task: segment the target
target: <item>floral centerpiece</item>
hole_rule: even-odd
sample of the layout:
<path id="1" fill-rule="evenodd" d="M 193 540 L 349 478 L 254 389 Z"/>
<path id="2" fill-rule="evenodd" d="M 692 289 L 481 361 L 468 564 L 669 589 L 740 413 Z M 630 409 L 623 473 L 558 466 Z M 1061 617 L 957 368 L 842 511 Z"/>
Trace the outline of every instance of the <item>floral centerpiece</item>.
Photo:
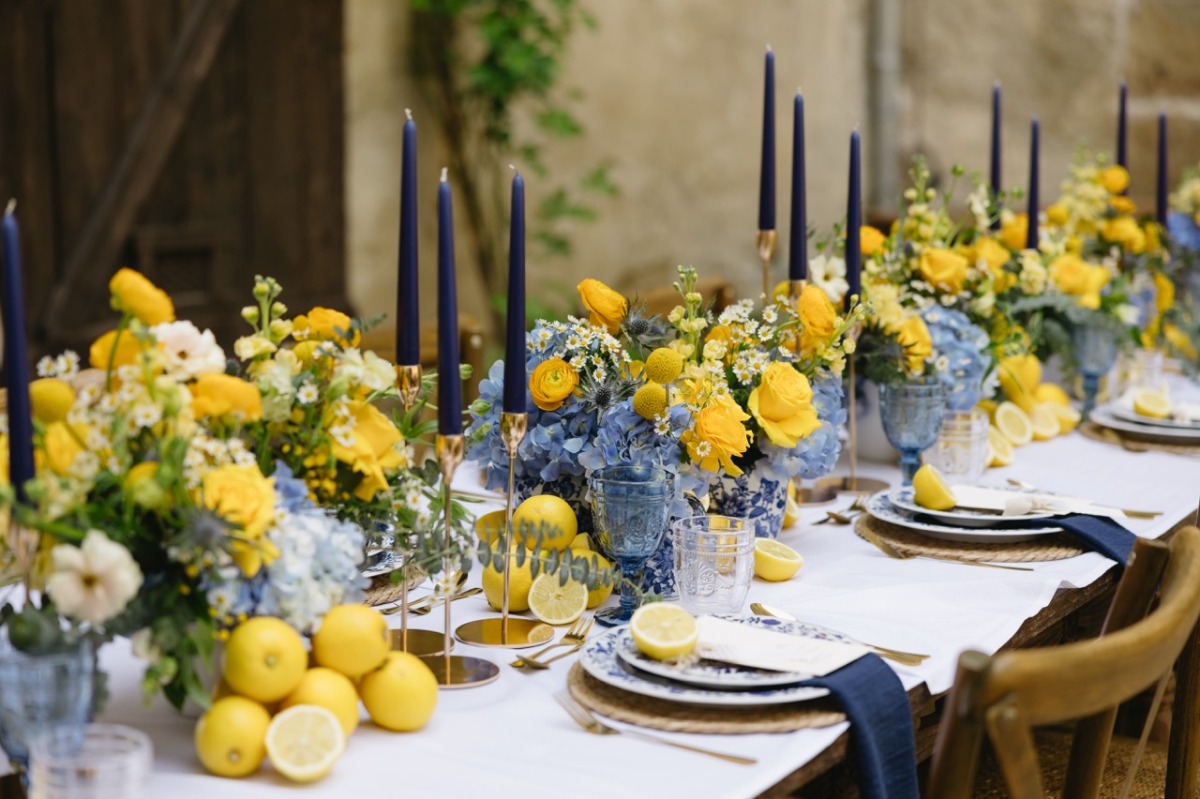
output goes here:
<path id="1" fill-rule="evenodd" d="M 1170 256 L 1168 268 L 1175 290 L 1176 299 L 1181 300 L 1171 310 L 1161 326 L 1166 350 L 1177 358 L 1189 372 L 1200 372 L 1200 254 L 1200 168 L 1192 167 L 1185 171 L 1181 184 L 1170 196 L 1170 212 L 1167 218 L 1168 241 Z"/>
<path id="2" fill-rule="evenodd" d="M 416 513 L 426 489 L 412 465 L 408 440 L 421 431 L 407 419 L 389 420 L 370 403 L 393 393 L 391 365 L 356 348 L 360 324 L 325 308 L 288 320 L 276 281 L 257 278 L 254 304 L 242 312 L 255 330 L 234 345 L 239 361 L 229 360 L 211 332 L 176 318 L 172 299 L 138 273 L 122 268 L 109 283 L 119 323 L 90 347 L 86 369 L 73 351 L 42 359 L 31 390 L 37 472 L 26 486 L 29 502 L 12 504 L 13 491 L 4 492 L 16 520 L 8 535 L 7 565 L 23 577 L 31 596 L 20 610 L 9 604 L 2 613 L 12 641 L 27 651 L 45 650 L 74 635 L 103 641 L 117 635 L 132 635 L 135 651 L 148 661 L 143 685 L 148 694 L 160 690 L 177 707 L 189 698 L 206 707 L 209 699 L 202 687 L 213 644 L 247 616 L 278 616 L 303 634 L 311 631 L 330 607 L 362 598 L 363 523 Z"/>

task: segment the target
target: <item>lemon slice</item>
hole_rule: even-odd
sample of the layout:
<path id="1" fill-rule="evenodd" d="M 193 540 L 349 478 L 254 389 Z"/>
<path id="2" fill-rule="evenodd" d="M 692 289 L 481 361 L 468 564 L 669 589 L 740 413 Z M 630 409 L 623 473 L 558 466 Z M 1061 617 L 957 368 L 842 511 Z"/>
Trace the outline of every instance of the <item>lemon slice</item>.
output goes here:
<path id="1" fill-rule="evenodd" d="M 343 728 L 336 715 L 324 707 L 302 704 L 283 710 L 273 718 L 267 730 L 265 743 L 268 756 L 276 771 L 295 782 L 312 782 L 326 775 L 343 752 L 345 745 L 345 736 Z"/>
<path id="2" fill-rule="evenodd" d="M 1015 460 L 1012 445 L 1000 430 L 994 426 L 990 426 L 988 433 L 988 449 L 989 455 L 988 466 L 1002 467 L 1010 465 Z"/>
<path id="3" fill-rule="evenodd" d="M 1029 417 L 1020 407 L 1009 401 L 1005 401 L 998 406 L 995 415 L 995 425 L 1013 446 L 1021 446 L 1030 442 L 1033 437 L 1033 425 Z"/>
<path id="4" fill-rule="evenodd" d="M 692 652 L 698 640 L 699 631 L 694 618 L 688 611 L 679 605 L 656 602 L 640 607 L 633 615 L 629 624 L 629 629 L 634 642 L 639 651 L 652 659 L 661 660 L 683 656 Z"/>
<path id="5" fill-rule="evenodd" d="M 803 557 L 792 548 L 773 539 L 765 538 L 755 538 L 754 573 L 760 578 L 770 581 L 785 581 L 794 576 L 804 562 Z"/>
<path id="6" fill-rule="evenodd" d="M 1133 408 L 1136 414 L 1157 419 L 1168 418 L 1171 414 L 1171 404 L 1165 393 L 1151 389 L 1139 389 L 1133 395 Z"/>
<path id="7" fill-rule="evenodd" d="M 786 498 L 786 502 L 782 525 L 783 529 L 792 526 L 799 519 L 800 513 L 800 508 L 796 500 L 796 488 L 794 482 L 789 480 Z"/>
<path id="8" fill-rule="evenodd" d="M 565 585 L 560 584 L 560 577 L 556 574 L 541 574 L 533 581 L 529 594 L 529 608 L 536 618 L 545 623 L 553 625 L 568 624 L 578 619 L 587 607 L 588 599 L 588 589 L 583 583 L 569 578 Z"/>
<path id="9" fill-rule="evenodd" d="M 1073 407 L 1056 404 L 1048 404 L 1047 406 L 1051 412 L 1055 415 L 1059 425 L 1059 434 L 1062 435 L 1069 433 L 1077 427 L 1080 422 L 1082 417 L 1079 411 L 1075 410 Z"/>
<path id="10" fill-rule="evenodd" d="M 917 470 L 913 477 L 914 501 L 920 506 L 934 510 L 947 510 L 956 506 L 956 500 L 952 491 L 938 470 L 930 464 L 925 464 Z"/>
<path id="11" fill-rule="evenodd" d="M 1030 418 L 1032 425 L 1033 440 L 1047 440 L 1056 437 L 1060 431 L 1060 425 L 1058 417 L 1052 409 L 1054 406 L 1044 403 L 1034 405 Z"/>

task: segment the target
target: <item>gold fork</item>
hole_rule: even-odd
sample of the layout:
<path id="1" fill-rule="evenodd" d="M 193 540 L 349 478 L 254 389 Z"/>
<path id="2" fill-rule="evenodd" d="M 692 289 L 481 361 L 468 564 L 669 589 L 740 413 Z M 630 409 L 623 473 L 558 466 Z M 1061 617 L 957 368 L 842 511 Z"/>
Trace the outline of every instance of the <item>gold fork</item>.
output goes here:
<path id="1" fill-rule="evenodd" d="M 589 710 L 580 704 L 566 691 L 558 691 L 553 696 L 568 713 L 576 723 L 590 733 L 601 735 L 624 734 L 647 741 L 675 747 L 689 751 L 714 757 L 737 764 L 752 765 L 757 763 L 756 759 L 723 753 L 678 742 L 630 729 L 617 729 L 602 722 Z"/>
<path id="2" fill-rule="evenodd" d="M 904 560 L 918 558 L 923 558 L 965 565 L 1023 571 L 1034 571 L 1031 567 L 968 560 L 956 558 L 925 554 L 917 554 L 897 549 L 868 528 L 862 527 L 859 532 L 873 545 L 889 558 Z"/>
<path id="3" fill-rule="evenodd" d="M 516 660 L 512 661 L 510 665 L 517 668 L 527 667 L 536 670 L 549 668 L 549 664 L 578 650 L 584 643 L 587 635 L 594 623 L 594 616 L 581 616 L 563 636 L 560 640 L 549 645 L 529 655 L 518 655 Z M 569 646 L 568 650 L 547 659 L 541 660 L 537 659 L 550 650 L 562 646 Z"/>

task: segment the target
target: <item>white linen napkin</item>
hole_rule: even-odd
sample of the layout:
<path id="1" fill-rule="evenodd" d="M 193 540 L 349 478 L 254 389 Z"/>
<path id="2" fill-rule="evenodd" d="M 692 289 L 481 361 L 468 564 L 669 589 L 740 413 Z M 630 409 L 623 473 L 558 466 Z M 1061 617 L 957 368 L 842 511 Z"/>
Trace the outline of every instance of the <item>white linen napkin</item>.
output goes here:
<path id="1" fill-rule="evenodd" d="M 993 511 L 1003 516 L 1020 516 L 1036 512 L 1063 514 L 1076 513 L 1120 519 L 1127 518 L 1120 509 L 1099 505 L 1088 499 L 1062 495 L 1031 492 L 1017 492 L 981 486 L 956 485 L 951 488 L 958 508 Z"/>
<path id="2" fill-rule="evenodd" d="M 703 615 L 697 619 L 699 639 L 694 653 L 700 657 L 749 667 L 822 676 L 834 671 L 868 653 L 870 649 L 860 644 L 831 641 L 781 633 Z"/>

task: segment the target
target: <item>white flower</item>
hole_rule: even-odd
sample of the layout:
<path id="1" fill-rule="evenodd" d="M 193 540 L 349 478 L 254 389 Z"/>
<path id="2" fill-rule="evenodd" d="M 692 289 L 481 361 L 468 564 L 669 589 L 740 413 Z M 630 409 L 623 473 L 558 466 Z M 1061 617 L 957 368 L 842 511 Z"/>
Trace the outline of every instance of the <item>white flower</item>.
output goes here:
<path id="1" fill-rule="evenodd" d="M 824 291 L 831 301 L 836 304 L 840 304 L 849 287 L 846 277 L 846 262 L 841 258 L 819 254 L 809 260 L 809 280 Z"/>
<path id="2" fill-rule="evenodd" d="M 1124 324 L 1128 326 L 1133 326 L 1137 324 L 1140 318 L 1140 312 L 1137 307 L 1126 303 L 1118 306 L 1115 310 L 1117 318 Z"/>
<path id="3" fill-rule="evenodd" d="M 298 402 L 303 405 L 308 405 L 314 403 L 319 397 L 319 392 L 316 385 L 311 382 L 305 382 L 300 388 L 296 396 Z"/>
<path id="4" fill-rule="evenodd" d="M 200 331 L 191 321 L 176 321 L 157 325 L 151 329 L 164 355 L 167 375 L 184 383 L 204 374 L 217 374 L 225 371 L 225 355 L 211 330 Z"/>
<path id="5" fill-rule="evenodd" d="M 101 624 L 121 612 L 136 594 L 142 583 L 143 577 L 141 570 L 125 547 L 114 542 L 99 530 L 89 530 L 80 548 L 67 545 L 56 545 L 52 551 L 53 568 L 47 582 L 47 591 L 59 610 L 67 616 L 95 624 Z"/>

